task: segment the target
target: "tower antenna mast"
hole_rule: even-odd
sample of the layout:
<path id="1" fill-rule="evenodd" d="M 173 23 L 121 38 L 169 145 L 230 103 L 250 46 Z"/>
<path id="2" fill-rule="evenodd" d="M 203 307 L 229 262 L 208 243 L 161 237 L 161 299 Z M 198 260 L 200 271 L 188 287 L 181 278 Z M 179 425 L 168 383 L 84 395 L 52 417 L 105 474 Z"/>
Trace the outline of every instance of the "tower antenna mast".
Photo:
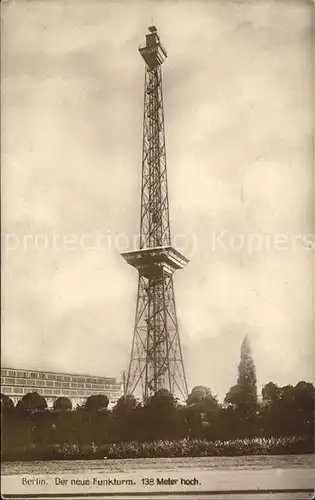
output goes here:
<path id="1" fill-rule="evenodd" d="M 187 264 L 188 260 L 171 245 L 167 175 L 161 66 L 168 55 L 161 42 L 155 26 L 150 26 L 146 38 L 146 44 L 138 49 L 145 62 L 144 118 L 143 125 L 142 175 L 140 230 L 140 249 L 121 254 L 129 264 L 138 270 L 138 290 L 134 331 L 129 366 L 126 382 L 126 394 L 135 394 L 140 392 L 144 401 L 161 389 L 165 389 L 182 399 L 186 399 L 188 392 L 178 326 L 173 285 L 173 273 Z"/>

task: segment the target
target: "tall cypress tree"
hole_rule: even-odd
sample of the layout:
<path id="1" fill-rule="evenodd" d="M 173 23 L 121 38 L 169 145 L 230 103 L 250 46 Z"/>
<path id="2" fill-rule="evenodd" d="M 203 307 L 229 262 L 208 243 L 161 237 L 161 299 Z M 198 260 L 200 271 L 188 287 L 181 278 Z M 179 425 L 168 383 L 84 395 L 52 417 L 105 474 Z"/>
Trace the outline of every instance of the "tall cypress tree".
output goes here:
<path id="1" fill-rule="evenodd" d="M 250 416 L 255 413 L 257 406 L 257 385 L 255 364 L 253 360 L 250 342 L 248 337 L 246 334 L 241 346 L 241 357 L 238 369 L 238 376 L 237 385 L 239 392 L 239 402 L 238 406 L 244 416 Z"/>

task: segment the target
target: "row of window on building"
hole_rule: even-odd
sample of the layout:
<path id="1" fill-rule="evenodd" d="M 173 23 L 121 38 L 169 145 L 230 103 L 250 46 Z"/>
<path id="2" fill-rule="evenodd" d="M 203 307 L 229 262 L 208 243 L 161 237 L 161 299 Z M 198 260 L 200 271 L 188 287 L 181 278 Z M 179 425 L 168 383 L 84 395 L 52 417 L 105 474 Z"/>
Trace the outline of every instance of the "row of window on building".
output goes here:
<path id="1" fill-rule="evenodd" d="M 92 394 L 99 394 L 99 391 L 95 390 L 89 391 L 88 395 L 85 390 L 72 390 L 62 389 L 64 390 L 56 389 L 48 389 L 36 388 L 37 393 L 43 396 L 76 396 L 81 395 L 79 396 L 87 397 Z M 21 395 L 26 394 L 30 392 L 28 388 L 18 387 L 5 387 L 1 389 L 5 395 Z M 116 392 L 107 394 L 110 399 L 114 399 L 120 397 L 121 394 L 117 391 Z"/>
<path id="2" fill-rule="evenodd" d="M 97 384 L 101 385 L 105 383 L 108 384 L 115 384 L 116 380 L 113 378 L 99 377 L 95 377 L 71 375 L 62 375 L 50 373 L 29 371 L 24 371 L 1 368 L 1 377 L 14 377 L 21 378 L 49 380 L 56 381 L 73 382 Z"/>
<path id="3" fill-rule="evenodd" d="M 9 378 L 1 377 L 1 385 L 16 386 L 24 386 L 35 387 L 40 386 L 51 387 L 72 388 L 93 389 L 97 389 L 101 391 L 109 391 L 116 390 L 120 388 L 120 384 L 116 383 L 115 385 L 109 384 L 92 384 L 86 383 L 68 382 L 64 382 L 45 380 L 28 380 L 17 378 Z"/>

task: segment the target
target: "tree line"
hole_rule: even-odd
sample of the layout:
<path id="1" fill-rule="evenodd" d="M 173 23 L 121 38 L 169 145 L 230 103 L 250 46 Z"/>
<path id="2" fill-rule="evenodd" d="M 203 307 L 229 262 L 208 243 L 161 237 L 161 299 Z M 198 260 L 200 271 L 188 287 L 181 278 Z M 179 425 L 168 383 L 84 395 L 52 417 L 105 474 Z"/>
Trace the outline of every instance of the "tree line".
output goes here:
<path id="1" fill-rule="evenodd" d="M 199 438 L 211 441 L 220 440 L 231 440 L 239 438 L 300 436 L 314 438 L 314 415 L 315 389 L 313 384 L 302 381 L 294 386 L 288 385 L 280 387 L 271 382 L 263 387 L 260 401 L 258 400 L 255 367 L 252 356 L 249 340 L 246 336 L 242 344 L 237 383 L 227 393 L 222 405 L 217 398 L 206 386 L 197 386 L 192 389 L 185 404 L 181 404 L 165 389 L 158 390 L 146 403 L 140 403 L 131 395 L 121 397 L 112 410 L 108 410 L 109 400 L 106 395 L 93 395 L 87 398 L 84 404 L 72 410 L 72 402 L 66 396 L 56 399 L 52 409 L 48 409 L 46 400 L 36 392 L 24 395 L 15 407 L 9 396 L 1 395 L 2 431 L 2 448 L 4 455 L 8 450 L 22 448 L 32 445 L 77 444 L 78 446 L 135 441 L 145 442 L 157 440 L 179 440 L 185 438 Z"/>

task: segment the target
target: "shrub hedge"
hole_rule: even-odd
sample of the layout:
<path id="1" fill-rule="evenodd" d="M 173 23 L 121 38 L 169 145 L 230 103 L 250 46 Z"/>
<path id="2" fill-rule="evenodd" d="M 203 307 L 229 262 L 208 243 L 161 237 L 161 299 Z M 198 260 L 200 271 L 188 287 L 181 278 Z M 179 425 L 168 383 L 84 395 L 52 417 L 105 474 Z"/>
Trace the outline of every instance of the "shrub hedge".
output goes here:
<path id="1" fill-rule="evenodd" d="M 93 444 L 80 446 L 76 444 L 48 445 L 33 444 L 23 448 L 19 447 L 8 449 L 2 459 L 6 461 L 21 460 L 96 459 L 121 459 L 144 458 L 192 457 L 232 456 L 255 455 L 310 454 L 314 452 L 314 441 L 308 437 L 271 437 L 267 438 L 240 439 L 225 441 L 209 441 L 201 439 L 161 440 L 149 442 L 128 442 L 116 444 L 112 443 L 97 445 Z"/>

